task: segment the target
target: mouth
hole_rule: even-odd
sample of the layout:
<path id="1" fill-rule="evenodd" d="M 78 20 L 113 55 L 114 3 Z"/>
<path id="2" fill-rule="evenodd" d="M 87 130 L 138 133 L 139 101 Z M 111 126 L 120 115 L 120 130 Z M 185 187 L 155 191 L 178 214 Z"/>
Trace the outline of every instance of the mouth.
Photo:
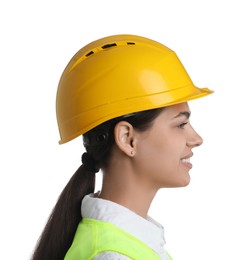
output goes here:
<path id="1" fill-rule="evenodd" d="M 180 160 L 183 166 L 184 165 L 186 168 L 191 169 L 192 167 L 192 163 L 191 165 L 190 158 L 191 158 L 193 154 L 189 154 L 191 155 L 185 157 Z"/>
<path id="2" fill-rule="evenodd" d="M 182 161 L 180 162 L 185 163 L 190 163 L 190 158 L 185 158 L 180 160 Z"/>

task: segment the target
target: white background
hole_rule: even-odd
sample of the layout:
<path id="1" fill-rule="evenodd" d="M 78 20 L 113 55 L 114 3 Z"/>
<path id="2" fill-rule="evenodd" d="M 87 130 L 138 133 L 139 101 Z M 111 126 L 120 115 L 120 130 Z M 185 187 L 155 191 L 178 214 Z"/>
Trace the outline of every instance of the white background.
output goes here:
<path id="1" fill-rule="evenodd" d="M 195 84 L 200 87 L 208 87 L 216 91 L 214 95 L 191 102 L 192 116 L 191 121 L 204 140 L 203 146 L 195 149 L 192 161 L 194 167 L 191 172 L 192 181 L 188 187 L 179 189 L 168 189 L 160 191 L 154 201 L 149 213 L 165 226 L 167 244 L 167 248 L 175 260 L 234 259 L 242 259 L 241 238 L 242 230 L 241 191 L 241 151 L 242 139 L 241 114 L 242 18 L 240 1 L 208 0 L 199 1 L 193 0 L 158 0 L 124 0 L 120 1 L 102 0 L 72 0 L 12 1 L 1 1 L 0 8 L 0 123 L 0 149 L 1 153 L 0 162 L 0 217 L 1 259 L 29 259 L 35 243 L 58 196 L 69 179 L 81 162 L 81 155 L 83 151 L 81 137 L 65 145 L 58 145 L 59 136 L 55 114 L 55 98 L 58 81 L 63 70 L 70 58 L 84 45 L 91 41 L 107 35 L 123 33 L 142 35 L 161 42 L 176 51 Z M 97 187 L 100 188 L 100 175 Z"/>

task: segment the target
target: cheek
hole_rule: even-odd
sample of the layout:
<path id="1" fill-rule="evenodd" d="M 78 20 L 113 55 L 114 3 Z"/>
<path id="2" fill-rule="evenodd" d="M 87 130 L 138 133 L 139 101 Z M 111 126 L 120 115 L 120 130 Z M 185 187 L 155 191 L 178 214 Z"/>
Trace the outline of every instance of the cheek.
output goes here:
<path id="1" fill-rule="evenodd" d="M 175 142 L 169 138 L 170 139 L 163 137 L 165 138 L 159 139 L 157 138 L 151 141 L 151 140 L 142 142 L 142 147 L 139 148 L 139 161 L 141 166 L 142 164 L 142 169 L 149 172 L 153 172 L 157 174 L 161 174 L 170 171 L 168 172 L 175 170 L 173 169 L 178 167 L 177 166 L 179 162 L 179 158 L 177 146 Z"/>
<path id="2" fill-rule="evenodd" d="M 184 146 L 175 138 L 168 137 L 166 138 L 158 139 L 158 138 L 147 141 L 142 141 L 142 146 L 139 150 L 138 171 L 144 176 L 154 183 L 160 187 L 165 187 L 182 186 L 179 184 L 181 176 L 180 167 L 180 159 L 184 150 Z"/>

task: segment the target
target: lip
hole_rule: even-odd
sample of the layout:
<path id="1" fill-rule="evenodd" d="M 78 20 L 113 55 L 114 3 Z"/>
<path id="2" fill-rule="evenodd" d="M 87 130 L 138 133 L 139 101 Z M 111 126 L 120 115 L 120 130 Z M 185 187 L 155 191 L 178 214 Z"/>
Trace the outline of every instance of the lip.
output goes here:
<path id="1" fill-rule="evenodd" d="M 193 153 L 189 153 L 189 154 L 181 158 L 181 160 L 186 159 L 188 159 L 192 157 L 193 155 Z"/>
<path id="2" fill-rule="evenodd" d="M 191 168 L 192 170 L 193 165 L 192 164 L 187 162 L 185 163 L 182 162 L 182 165 L 190 170 Z"/>

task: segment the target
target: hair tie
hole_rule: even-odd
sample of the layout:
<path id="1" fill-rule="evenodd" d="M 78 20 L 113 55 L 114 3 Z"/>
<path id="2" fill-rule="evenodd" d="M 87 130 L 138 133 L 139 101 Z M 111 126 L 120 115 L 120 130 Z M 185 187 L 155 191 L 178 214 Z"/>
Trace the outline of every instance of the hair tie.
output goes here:
<path id="1" fill-rule="evenodd" d="M 86 169 L 87 170 L 91 172 L 95 173 L 99 171 L 99 168 L 97 166 L 97 161 L 94 159 L 93 158 L 89 153 L 85 152 L 84 154 L 83 152 L 82 158 L 82 162 L 84 166 Z"/>

